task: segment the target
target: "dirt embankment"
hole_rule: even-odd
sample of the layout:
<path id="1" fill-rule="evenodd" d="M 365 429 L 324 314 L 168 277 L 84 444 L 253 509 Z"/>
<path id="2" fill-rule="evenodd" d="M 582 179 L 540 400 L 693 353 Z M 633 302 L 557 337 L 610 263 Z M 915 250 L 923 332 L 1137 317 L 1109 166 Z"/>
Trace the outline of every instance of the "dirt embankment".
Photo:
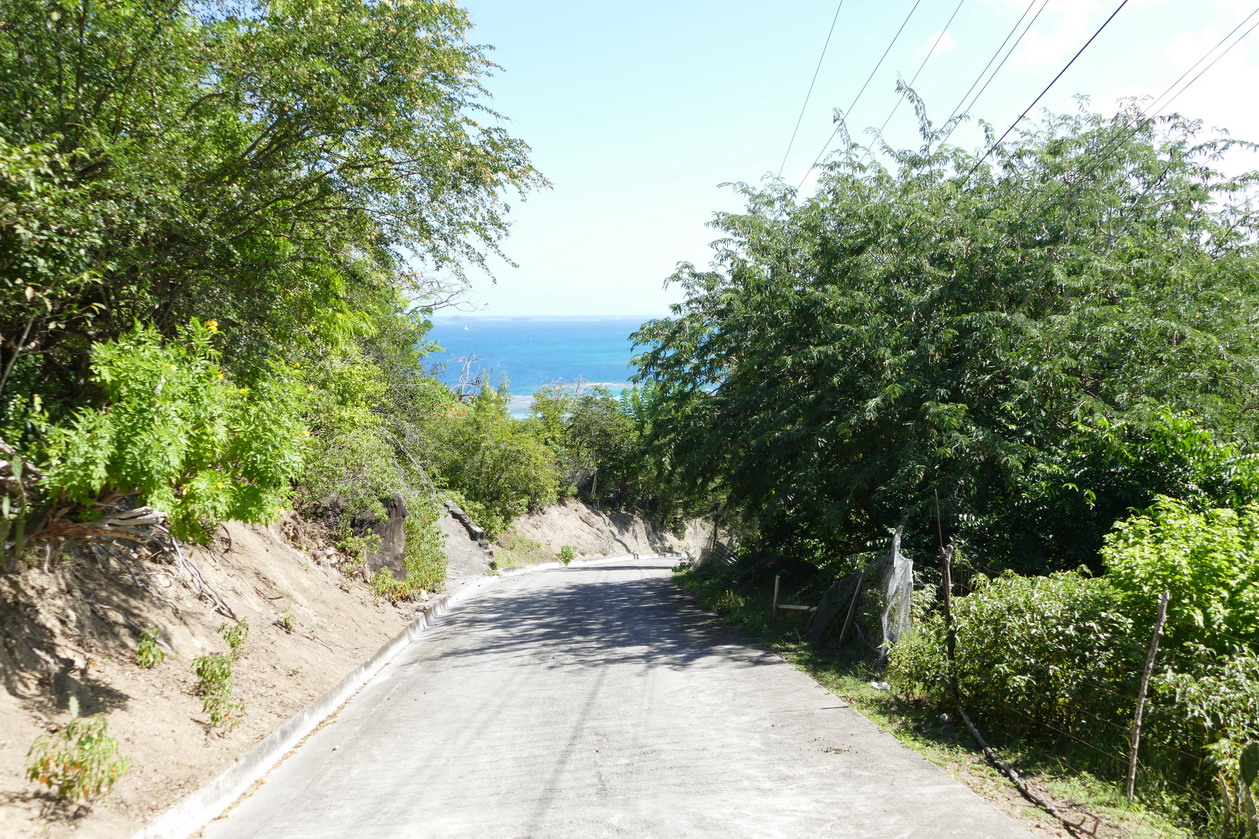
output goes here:
<path id="1" fill-rule="evenodd" d="M 681 535 L 659 530 L 640 517 L 616 511 L 605 512 L 570 497 L 519 519 L 497 540 L 499 565 L 506 567 L 556 560 L 564 546 L 573 548 L 575 558 L 584 559 L 627 554 L 663 554 L 697 552 L 707 538 L 707 533 L 700 523 L 692 521 Z"/>
<path id="2" fill-rule="evenodd" d="M 80 545 L 58 561 L 0 579 L 0 837 L 129 836 L 174 803 L 221 773 L 248 749 L 366 660 L 416 616 L 420 603 L 392 606 L 373 597 L 366 584 L 337 570 L 338 555 L 291 516 L 273 528 L 229 524 L 211 546 L 189 550 L 189 561 L 230 615 L 196 592 L 196 581 L 170 557 L 118 559 Z M 24 776 L 28 750 L 37 738 L 66 724 L 70 697 L 76 697 L 83 715 L 101 713 L 131 766 L 116 786 L 89 810 L 65 809 Z M 604 514 L 571 500 L 519 521 L 510 538 L 533 547 L 505 565 L 554 560 L 561 546 L 570 545 L 581 556 L 687 551 L 688 541 L 658 533 L 635 517 Z M 245 704 L 237 726 L 212 728 L 194 689 L 193 658 L 229 650 L 218 628 L 244 619 L 251 629 L 233 673 L 234 696 Z M 445 521 L 451 590 L 487 574 L 489 562 L 454 521 Z M 156 630 L 166 659 L 150 670 L 138 667 L 135 652 L 141 631 Z M 500 550 L 500 562 L 513 553 Z"/>
<path id="3" fill-rule="evenodd" d="M 0 659 L 4 689 L 0 694 L 0 836 L 128 836 L 167 807 L 219 773 L 282 722 L 332 686 L 401 629 L 414 616 L 415 604 L 400 609 L 375 600 L 366 586 L 329 565 L 330 550 L 310 543 L 308 553 L 294 547 L 275 529 L 230 524 L 212 547 L 191 549 L 189 559 L 232 616 L 217 611 L 194 591 L 187 570 L 166 559 L 108 558 L 103 551 L 83 548 L 45 567 L 33 567 L 0 582 Z M 85 813 L 60 807 L 24 776 L 28 748 L 40 734 L 58 729 L 68 718 L 68 701 L 77 697 L 83 715 L 102 713 L 130 768 L 112 791 Z M 233 617 L 248 621 L 249 633 L 233 672 L 234 696 L 245 704 L 238 726 L 212 729 L 193 690 L 196 679 L 189 664 L 196 656 L 229 651 L 218 627 L 235 624 Z M 141 631 L 156 629 L 166 658 L 153 669 L 140 669 L 134 653 Z"/>

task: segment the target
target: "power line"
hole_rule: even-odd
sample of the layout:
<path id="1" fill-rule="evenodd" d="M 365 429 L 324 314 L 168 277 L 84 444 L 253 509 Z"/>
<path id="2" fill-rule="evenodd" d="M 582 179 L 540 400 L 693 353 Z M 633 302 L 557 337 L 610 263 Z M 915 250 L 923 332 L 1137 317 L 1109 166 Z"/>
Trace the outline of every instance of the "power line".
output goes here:
<path id="1" fill-rule="evenodd" d="M 1130 0 L 1122 0 L 1112 13 L 1042 91 L 1011 124 L 996 142 L 990 146 L 967 174 L 967 179 L 975 172 L 993 150 L 998 147 L 1030 111 L 1056 83 L 1127 4 Z"/>
<path id="2" fill-rule="evenodd" d="M 1030 0 L 1020 17 L 1011 28 L 1000 45 L 996 49 L 967 91 L 961 98 L 950 114 L 947 121 L 952 119 L 959 111 L 969 95 L 979 83 L 1020 25 L 1035 4 L 1037 0 Z M 1046 4 L 1048 0 L 1043 0 Z"/>
<path id="3" fill-rule="evenodd" d="M 921 73 L 939 45 L 966 0 L 959 0 L 950 17 L 936 38 L 927 54 L 915 72 L 908 85 L 909 89 L 913 87 Z M 891 111 L 879 129 L 880 136 L 905 98 L 902 94 L 896 101 Z"/>
<path id="4" fill-rule="evenodd" d="M 1159 111 L 1151 114 L 1152 109 L 1179 85 L 1191 73 L 1253 18 L 1259 14 L 1258 6 L 1188 68 L 1145 108 L 1140 110 L 1142 115 L 1129 126 L 1116 132 L 1112 138 L 1092 155 L 1092 165 L 1076 181 L 1077 185 L 1083 183 L 1084 177 L 1096 171 L 1109 152 L 1141 131 L 1148 123 L 1155 119 L 1181 95 L 1259 26 L 1259 20 L 1226 48 L 1164 104 Z M 1038 212 L 1046 207 L 1066 191 L 1078 188 L 1063 182 L 1056 192 L 1050 194 L 1031 211 Z M 1147 194 L 1153 183 L 1139 195 L 1137 200 Z"/>
<path id="5" fill-rule="evenodd" d="M 1031 0 L 1023 13 L 994 53 L 986 65 L 945 121 L 947 125 L 960 112 L 965 113 L 971 110 L 995 78 L 1044 10 L 1050 0 L 1042 0 L 1040 7 L 1009 49 L 980 89 L 964 108 L 967 98 L 983 78 L 1006 44 L 1035 4 L 1037 0 Z M 940 142 L 947 142 L 956 128 L 956 122 L 949 129 Z"/>
<path id="6" fill-rule="evenodd" d="M 834 16 L 820 56 L 794 128 L 789 143 L 778 172 L 780 178 L 795 140 L 818 76 L 832 36 L 838 18 L 843 6 L 844 0 L 840 0 Z"/>
<path id="7" fill-rule="evenodd" d="M 842 119 L 846 119 L 853 110 L 870 83 L 911 19 L 922 0 L 916 0 L 913 6 L 898 30 L 871 72 L 847 110 L 843 112 Z M 838 120 L 836 127 L 796 187 L 797 190 L 802 186 L 810 171 L 816 166 L 841 128 Z"/>
<path id="8" fill-rule="evenodd" d="M 1259 26 L 1259 21 L 1251 27 L 1214 59 L 1179 91 L 1167 101 L 1155 116 L 1160 114 L 1167 108 L 1182 94 L 1252 32 Z M 1152 108 L 1160 100 L 1212 52 L 1221 45 L 1252 18 L 1259 14 L 1259 8 L 1256 8 L 1210 50 L 1184 73 L 1148 107 Z"/>

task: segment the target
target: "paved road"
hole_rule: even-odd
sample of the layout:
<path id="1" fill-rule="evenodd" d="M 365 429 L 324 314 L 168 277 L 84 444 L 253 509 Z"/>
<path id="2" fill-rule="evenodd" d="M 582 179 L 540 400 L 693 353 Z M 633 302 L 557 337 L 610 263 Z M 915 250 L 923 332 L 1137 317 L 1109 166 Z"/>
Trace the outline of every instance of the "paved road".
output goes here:
<path id="1" fill-rule="evenodd" d="M 881 732 L 807 677 L 698 609 L 670 585 L 667 561 L 629 559 L 507 578 L 441 619 L 271 774 L 258 790 L 204 832 L 206 839 L 250 837 L 722 837 L 1021 837 L 1030 835 L 976 795 Z"/>

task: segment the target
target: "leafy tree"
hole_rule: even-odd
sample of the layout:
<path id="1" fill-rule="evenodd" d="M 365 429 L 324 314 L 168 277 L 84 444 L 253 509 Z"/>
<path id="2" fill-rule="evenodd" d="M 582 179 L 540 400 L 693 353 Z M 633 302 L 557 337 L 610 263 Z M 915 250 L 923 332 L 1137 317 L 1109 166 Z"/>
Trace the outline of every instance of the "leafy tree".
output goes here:
<path id="1" fill-rule="evenodd" d="M 438 0 L 246 0 L 242 3 L 159 0 L 77 3 L 66 0 L 0 0 L 0 286 L 0 435 L 34 463 L 50 462 L 56 491 L 85 509 L 94 493 L 134 491 L 171 512 L 180 535 L 196 536 L 200 523 L 226 515 L 255 519 L 274 507 L 291 477 L 301 477 L 300 502 L 334 500 L 345 518 L 382 512 L 381 499 L 401 492 L 425 529 L 412 564 L 431 584 L 436 426 L 453 401 L 443 387 L 420 371 L 428 304 L 443 293 L 430 278 L 443 268 L 461 280 L 463 268 L 495 252 L 506 229 L 507 197 L 546 184 L 528 162 L 526 146 L 501 128 L 481 82 L 495 67 L 468 39 L 469 19 L 456 5 Z M 139 352 L 134 388 L 151 387 L 163 358 L 190 340 L 180 329 L 192 319 L 220 324 L 213 363 L 234 386 L 258 395 L 282 391 L 300 377 L 310 393 L 303 417 L 313 433 L 308 461 L 300 474 L 287 444 L 263 451 L 168 456 L 181 421 L 217 398 L 216 384 L 167 388 L 134 437 L 104 434 L 144 393 L 118 400 L 91 360 L 119 343 Z M 244 507 L 187 480 L 188 457 L 212 485 L 241 474 L 240 492 L 266 484 L 265 503 Z M 292 431 L 293 412 L 286 407 L 272 426 L 261 403 L 255 437 Z M 249 470 L 271 470 L 284 481 L 266 483 L 249 477 Z M 4 529 L 16 509 L 5 496 Z M 149 475 L 136 459 L 154 461 Z"/>
<path id="2" fill-rule="evenodd" d="M 634 456 L 637 432 L 633 419 L 625 413 L 620 402 L 607 388 L 596 386 L 572 390 L 559 386 L 550 386 L 534 394 L 531 410 L 534 432 L 555 452 L 561 482 L 595 502 L 605 498 L 614 500 L 625 493 L 627 480 L 635 469 Z"/>
<path id="3" fill-rule="evenodd" d="M 151 327 L 137 329 L 117 341 L 96 345 L 92 353 L 92 375 L 105 394 L 104 408 L 81 407 L 66 423 L 52 427 L 44 487 L 47 493 L 46 518 L 63 503 L 90 511 L 95 501 L 132 494 L 169 515 L 172 535 L 182 539 L 203 540 L 215 524 L 228 519 L 262 523 L 273 518 L 288 503 L 291 482 L 300 464 L 302 445 L 297 400 L 291 384 L 278 375 L 253 388 L 241 387 L 223 373 L 213 341 L 218 325 L 194 322 L 179 332 L 178 340 L 164 342 Z"/>
<path id="4" fill-rule="evenodd" d="M 937 508 L 946 539 L 971 515 L 997 530 L 1047 454 L 1070 447 L 1080 425 L 1100 416 L 1114 421 L 1164 405 L 1197 414 L 1209 428 L 1254 439 L 1254 415 L 1247 408 L 1259 383 L 1253 314 L 1259 297 L 1247 178 L 1227 179 L 1212 168 L 1230 141 L 1199 138 L 1197 125 L 1176 117 L 1152 121 L 1130 109 L 1110 118 L 1087 113 L 1049 118 L 981 158 L 942 143 L 919 109 L 925 141 L 920 149 L 863 148 L 851 142 L 827 164 L 814 196 L 802 199 L 782 184 L 738 188 L 749 202 L 746 213 L 716 215 L 720 238 L 711 271 L 683 264 L 673 278 L 688 294 L 672 317 L 648 323 L 636 336 L 650 348 L 638 359 L 642 377 L 656 384 L 660 406 L 652 442 L 695 487 L 715 486 L 781 550 L 806 552 L 819 539 L 833 550 L 853 547 L 899 523 L 935 541 Z"/>
<path id="5" fill-rule="evenodd" d="M 574 400 L 568 424 L 568 441 L 584 476 L 588 476 L 590 497 L 596 501 L 606 497 L 613 499 L 627 491 L 635 469 L 634 454 L 637 432 L 632 419 L 623 412 L 620 402 L 605 388 L 595 387 L 577 395 Z M 604 485 L 602 495 L 600 491 L 601 477 Z"/>
<path id="6" fill-rule="evenodd" d="M 554 501 L 557 496 L 557 476 L 553 453 L 521 423 L 509 416 L 506 395 L 485 386 L 470 404 L 459 404 L 450 409 L 442 440 L 443 445 L 439 468 L 442 477 L 457 494 L 482 527 L 492 533 L 502 532 L 513 519 L 529 510 Z"/>
<path id="7" fill-rule="evenodd" d="M 690 516 L 713 514 L 716 504 L 704 492 L 689 492 L 679 483 L 667 458 L 660 457 L 661 452 L 648 444 L 653 424 L 657 421 L 655 391 L 652 386 L 629 388 L 616 397 L 603 387 L 575 389 L 551 385 L 534 394 L 527 426 L 554 453 L 561 487 L 592 501 L 649 515 L 659 526 L 678 528 Z"/>
<path id="8" fill-rule="evenodd" d="M 1146 510 L 1161 496 L 1179 499 L 1198 513 L 1219 507 L 1239 508 L 1259 498 L 1259 456 L 1233 443 L 1224 442 L 1192 416 L 1160 408 L 1151 412 L 1135 412 L 1114 422 L 1103 415 L 1078 423 L 1061 445 L 1042 453 L 1023 478 L 1021 492 L 1011 503 L 983 517 L 975 516 L 959 523 L 959 535 L 985 554 L 1026 559 L 1033 568 L 1037 562 L 1066 567 L 1085 565 L 1100 573 L 1103 537 L 1133 510 Z"/>
<path id="9" fill-rule="evenodd" d="M 0 66 L 6 94 L 0 107 L 0 388 L 20 377 L 23 390 L 44 393 L 53 409 L 76 401 L 87 374 L 83 361 L 89 344 L 118 336 L 138 322 L 152 322 L 167 336 L 193 316 L 223 323 L 227 364 L 250 370 L 289 347 L 344 335 L 364 295 L 422 290 L 403 270 L 407 260 L 456 268 L 494 250 L 505 227 L 503 194 L 543 183 L 526 161 L 526 147 L 495 126 L 480 81 L 494 66 L 466 38 L 469 22 L 463 10 L 444 2 L 375 3 L 368 0 L 261 0 L 239 4 L 146 0 L 90 4 L 56 0 L 0 0 Z"/>

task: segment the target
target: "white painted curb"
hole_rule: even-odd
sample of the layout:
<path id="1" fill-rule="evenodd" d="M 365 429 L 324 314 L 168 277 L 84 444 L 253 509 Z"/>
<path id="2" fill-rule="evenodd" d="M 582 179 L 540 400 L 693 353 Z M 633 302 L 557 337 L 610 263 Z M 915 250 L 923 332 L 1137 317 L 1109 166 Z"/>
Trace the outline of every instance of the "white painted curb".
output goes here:
<path id="1" fill-rule="evenodd" d="M 317 727 L 378 673 L 403 649 L 421 636 L 434 620 L 497 582 L 500 577 L 512 577 L 535 572 L 566 568 L 561 563 L 553 562 L 500 572 L 500 576 L 489 576 L 466 585 L 453 593 L 439 597 L 419 616 L 364 663 L 345 676 L 338 684 L 307 706 L 254 746 L 225 772 L 181 800 L 134 835 L 132 839 L 185 839 L 194 835 L 231 805 Z M 629 560 L 682 558 L 681 554 L 627 554 L 593 560 L 574 560 L 568 567 L 595 566 Z"/>

